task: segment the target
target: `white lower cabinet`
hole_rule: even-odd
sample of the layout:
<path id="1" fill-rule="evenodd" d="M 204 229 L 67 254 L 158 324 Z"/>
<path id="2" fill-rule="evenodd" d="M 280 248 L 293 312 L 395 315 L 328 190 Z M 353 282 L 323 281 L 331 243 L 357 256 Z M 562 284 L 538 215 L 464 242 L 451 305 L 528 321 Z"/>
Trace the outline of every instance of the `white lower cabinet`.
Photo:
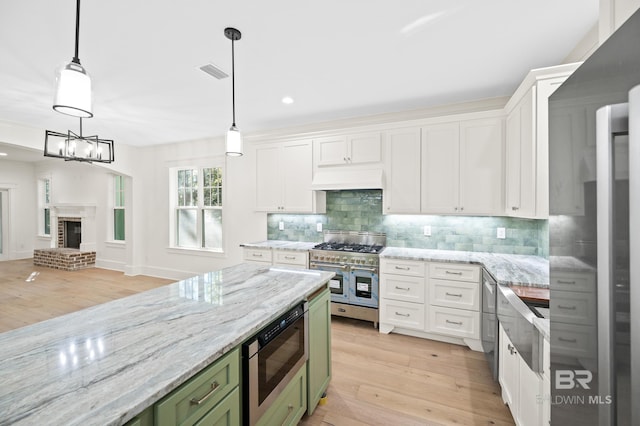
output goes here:
<path id="1" fill-rule="evenodd" d="M 243 259 L 245 262 L 269 265 L 279 265 L 294 268 L 304 269 L 308 268 L 309 252 L 305 251 L 274 249 L 268 247 L 243 247 Z"/>
<path id="2" fill-rule="evenodd" d="M 382 258 L 380 271 L 380 332 L 387 333 L 393 331 L 431 339 L 466 344 L 474 350 L 479 350 L 480 328 L 480 267 L 475 265 L 403 260 Z"/>
<path id="3" fill-rule="evenodd" d="M 549 409 L 550 390 L 548 373 L 539 374 L 532 371 L 516 350 L 500 323 L 499 330 L 500 345 L 499 356 L 499 382 L 502 389 L 502 399 L 509 407 L 515 422 L 519 426 L 538 426 L 550 424 Z M 548 360 L 548 345 L 547 343 L 544 357 Z"/>

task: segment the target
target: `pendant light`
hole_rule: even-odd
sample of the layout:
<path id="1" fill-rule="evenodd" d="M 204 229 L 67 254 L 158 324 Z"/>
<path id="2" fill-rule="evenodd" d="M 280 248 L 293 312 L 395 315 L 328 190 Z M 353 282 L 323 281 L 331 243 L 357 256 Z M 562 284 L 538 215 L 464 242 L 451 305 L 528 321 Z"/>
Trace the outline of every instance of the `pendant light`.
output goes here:
<path id="1" fill-rule="evenodd" d="M 235 117 L 235 77 L 234 42 L 241 38 L 241 32 L 234 28 L 229 27 L 224 30 L 225 36 L 232 41 L 232 97 L 233 121 L 231 126 L 226 135 L 226 156 L 239 156 L 243 155 L 243 145 L 241 133 L 236 126 Z"/>
<path id="2" fill-rule="evenodd" d="M 75 54 L 70 63 L 63 66 L 56 72 L 56 87 L 53 105 L 53 109 L 61 113 L 78 117 L 89 118 L 93 116 L 92 109 L 92 101 L 91 80 L 85 69 L 82 66 L 78 57 L 79 37 L 80 0 L 76 0 L 77 5 L 76 10 Z"/>

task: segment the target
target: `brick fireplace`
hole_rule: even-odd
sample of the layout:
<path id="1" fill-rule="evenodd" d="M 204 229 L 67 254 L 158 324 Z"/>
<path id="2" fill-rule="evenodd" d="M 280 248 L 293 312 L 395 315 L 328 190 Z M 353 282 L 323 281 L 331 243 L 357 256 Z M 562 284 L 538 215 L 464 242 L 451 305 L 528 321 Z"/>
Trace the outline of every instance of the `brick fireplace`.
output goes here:
<path id="1" fill-rule="evenodd" d="M 95 206 L 75 204 L 59 204 L 51 207 L 51 236 L 51 247 L 34 250 L 34 264 L 38 266 L 44 266 L 56 269 L 67 270 L 76 270 L 95 266 L 96 254 L 96 239 Z"/>

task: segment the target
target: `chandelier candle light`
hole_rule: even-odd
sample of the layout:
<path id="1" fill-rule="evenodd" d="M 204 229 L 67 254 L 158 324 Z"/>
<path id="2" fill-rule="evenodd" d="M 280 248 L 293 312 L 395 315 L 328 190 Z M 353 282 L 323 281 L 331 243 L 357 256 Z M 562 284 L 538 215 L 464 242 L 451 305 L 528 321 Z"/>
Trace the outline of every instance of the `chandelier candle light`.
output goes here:
<path id="1" fill-rule="evenodd" d="M 67 161 L 96 162 L 110 163 L 114 161 L 113 140 L 100 139 L 97 135 L 91 136 L 83 136 L 82 127 L 82 118 L 80 118 L 80 131 L 78 135 L 70 130 L 66 133 L 62 133 L 48 130 L 46 132 L 44 152 L 44 156 L 62 158 Z"/>
<path id="2" fill-rule="evenodd" d="M 226 156 L 239 156 L 243 155 L 243 145 L 241 133 L 236 126 L 235 117 L 235 78 L 234 47 L 234 42 L 241 39 L 241 32 L 234 28 L 229 27 L 224 30 L 225 36 L 232 41 L 232 98 L 233 120 L 232 125 L 228 131 L 226 137 Z"/>

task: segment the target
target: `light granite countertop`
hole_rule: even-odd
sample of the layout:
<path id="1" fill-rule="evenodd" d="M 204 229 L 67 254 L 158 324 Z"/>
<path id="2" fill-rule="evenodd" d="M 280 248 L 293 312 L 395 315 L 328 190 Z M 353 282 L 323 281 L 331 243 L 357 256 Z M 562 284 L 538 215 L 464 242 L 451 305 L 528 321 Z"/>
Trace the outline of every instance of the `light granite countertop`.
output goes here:
<path id="1" fill-rule="evenodd" d="M 315 242 L 299 242 L 280 240 L 268 240 L 264 241 L 250 243 L 244 243 L 239 245 L 242 247 L 252 248 L 269 249 L 274 249 L 296 251 L 306 251 L 310 250 L 319 243 Z"/>
<path id="2" fill-rule="evenodd" d="M 214 272 L 207 273 L 155 289 L 0 334 L 0 424 L 118 425 L 124 423 L 160 399 L 293 306 L 313 293 L 334 275 L 330 272 L 298 270 L 249 264 L 242 264 Z"/>
<path id="3" fill-rule="evenodd" d="M 549 261 L 544 258 L 536 256 L 460 251 L 406 248 L 386 247 L 380 256 L 384 258 L 425 261 L 450 262 L 476 264 L 483 266 L 496 280 L 501 285 L 514 285 L 545 288 L 549 288 Z"/>

